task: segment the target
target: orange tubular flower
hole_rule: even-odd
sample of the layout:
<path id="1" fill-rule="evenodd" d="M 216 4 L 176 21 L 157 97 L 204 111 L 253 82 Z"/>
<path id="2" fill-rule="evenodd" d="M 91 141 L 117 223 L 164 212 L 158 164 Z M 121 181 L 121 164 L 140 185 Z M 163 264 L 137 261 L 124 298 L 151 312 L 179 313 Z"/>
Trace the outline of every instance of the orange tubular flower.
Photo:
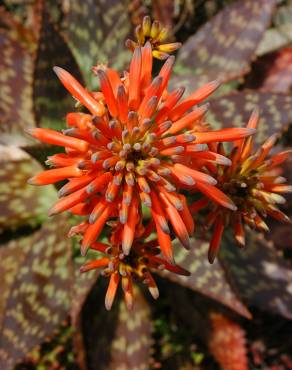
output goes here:
<path id="1" fill-rule="evenodd" d="M 169 57 L 164 63 L 159 74 L 151 82 L 152 64 L 152 50 L 150 42 L 146 42 L 145 46 L 135 48 L 129 70 L 121 77 L 116 71 L 104 66 L 94 66 L 94 73 L 99 77 L 101 92 L 88 92 L 65 69 L 54 67 L 55 72 L 68 91 L 87 109 L 86 113 L 69 113 L 66 118 L 68 128 L 62 133 L 47 129 L 37 128 L 29 130 L 30 134 L 44 142 L 65 147 L 65 153 L 53 155 L 46 162 L 55 168 L 34 176 L 29 182 L 35 185 L 44 185 L 67 179 L 69 180 L 59 191 L 60 200 L 51 208 L 49 214 L 53 215 L 68 210 L 75 214 L 86 216 L 86 221 L 74 228 L 69 234 L 80 232 L 83 236 L 81 250 L 83 256 L 89 247 L 96 241 L 109 218 L 118 217 L 123 227 L 121 246 L 123 253 L 128 256 L 134 241 L 135 229 L 142 216 L 142 204 L 150 208 L 156 229 L 158 241 L 163 255 L 168 263 L 174 263 L 169 224 L 185 248 L 190 248 L 189 235 L 193 233 L 194 225 L 184 197 L 178 193 L 177 188 L 196 189 L 206 194 L 221 205 L 230 209 L 235 210 L 234 203 L 215 187 L 216 179 L 201 171 L 208 162 L 229 165 L 230 161 L 223 156 L 208 149 L 203 144 L 210 144 L 219 140 L 229 141 L 241 139 L 254 133 L 254 128 L 237 128 L 203 132 L 195 131 L 207 111 L 207 104 L 197 106 L 218 88 L 218 82 L 214 81 L 207 84 L 180 102 L 184 89 L 179 88 L 171 92 L 166 91 L 175 58 Z"/>
<path id="2" fill-rule="evenodd" d="M 212 209 L 207 218 L 207 226 L 214 226 L 214 231 L 209 250 L 209 260 L 212 264 L 218 252 L 222 235 L 226 226 L 231 225 L 233 229 L 235 238 L 241 248 L 245 245 L 244 224 L 263 232 L 269 230 L 263 218 L 270 216 L 280 221 L 284 221 L 289 222 L 290 220 L 286 215 L 279 210 L 277 205 L 285 203 L 285 200 L 281 194 L 292 191 L 292 186 L 285 184 L 286 180 L 281 176 L 282 172 L 280 165 L 288 158 L 290 151 L 286 151 L 267 157 L 275 143 L 278 136 L 274 135 L 267 139 L 260 148 L 253 152 L 253 138 L 249 137 L 242 140 L 235 141 L 229 157 L 232 162 L 231 166 L 227 168 L 220 165 L 209 167 L 210 173 L 218 180 L 217 187 L 232 199 L 237 208 L 235 212 L 231 212 L 227 209 L 217 204 L 212 204 Z M 259 118 L 258 111 L 254 110 L 247 125 L 248 128 L 256 128 Z M 206 200 L 202 199 L 190 206 L 191 211 L 197 211 L 209 204 Z M 225 156 L 227 155 L 222 144 L 213 144 L 212 149 L 218 154 Z M 210 197 L 215 199 L 216 194 L 214 192 Z"/>
<path id="3" fill-rule="evenodd" d="M 133 280 L 146 284 L 150 293 L 154 299 L 158 299 L 159 293 L 156 283 L 151 273 L 152 270 L 168 270 L 174 273 L 186 276 L 190 275 L 188 271 L 178 266 L 174 266 L 170 264 L 164 259 L 159 256 L 160 252 L 157 238 L 149 241 L 144 241 L 149 235 L 153 228 L 152 221 L 145 227 L 140 223 L 135 231 L 135 240 L 130 251 L 129 255 L 125 255 L 122 250 L 121 245 L 123 230 L 123 225 L 119 223 L 114 224 L 112 233 L 109 239 L 109 244 L 97 242 L 91 244 L 90 248 L 107 256 L 85 263 L 81 268 L 81 272 L 85 272 L 94 269 L 102 269 L 101 274 L 110 278 L 109 284 L 105 298 L 105 305 L 106 309 L 110 310 L 112 306 L 120 281 L 124 295 L 124 299 L 129 310 L 133 308 Z"/>

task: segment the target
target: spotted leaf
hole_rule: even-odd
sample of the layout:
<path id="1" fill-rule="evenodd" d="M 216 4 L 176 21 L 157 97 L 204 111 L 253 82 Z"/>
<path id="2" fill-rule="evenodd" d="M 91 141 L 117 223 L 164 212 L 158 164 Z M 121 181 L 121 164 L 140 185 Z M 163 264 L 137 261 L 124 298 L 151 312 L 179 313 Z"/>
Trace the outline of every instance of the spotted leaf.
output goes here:
<path id="1" fill-rule="evenodd" d="M 87 273 L 83 274 L 79 271 L 82 264 L 75 260 L 74 267 L 74 281 L 72 287 L 72 305 L 70 311 L 71 321 L 73 326 L 77 326 L 79 320 L 79 316 L 81 312 L 83 304 L 85 301 L 88 294 L 92 287 L 96 282 L 98 275 L 97 270 L 88 271 Z"/>
<path id="2" fill-rule="evenodd" d="M 223 243 L 221 257 L 228 270 L 231 280 L 239 290 L 242 297 L 247 301 L 249 305 L 253 305 L 265 310 L 278 314 L 290 319 L 292 318 L 292 292 L 291 288 L 292 274 L 290 264 L 282 258 L 280 254 L 275 250 L 271 242 L 267 242 L 263 237 L 258 236 L 254 233 L 250 233 L 244 250 L 237 248 L 231 241 L 227 240 Z"/>
<path id="3" fill-rule="evenodd" d="M 250 317 L 250 313 L 242 302 L 234 289 L 226 277 L 225 272 L 219 261 L 215 261 L 213 265 L 210 265 L 207 259 L 208 246 L 208 242 L 193 238 L 191 250 L 190 252 L 184 250 L 181 246 L 178 241 L 174 241 L 175 253 L 175 259 L 177 264 L 182 266 L 190 272 L 191 276 L 187 277 L 178 275 L 164 271 L 160 273 L 161 276 L 169 278 L 169 280 L 191 289 L 222 303 L 238 313 L 246 317 Z"/>
<path id="4" fill-rule="evenodd" d="M 276 92 L 280 92 L 284 93 L 289 92 L 292 86 L 292 47 L 288 47 L 279 51 L 268 54 L 258 59 L 254 64 L 251 72 L 247 78 L 247 82 L 246 86 L 249 88 L 259 88 L 263 91 Z"/>
<path id="5" fill-rule="evenodd" d="M 256 51 L 257 56 L 263 55 L 270 52 L 276 51 L 284 47 L 291 45 L 292 41 L 292 4 L 291 0 L 279 2 L 278 1 L 276 10 L 272 20 L 272 27 L 266 30 L 261 41 L 260 42 Z"/>
<path id="6" fill-rule="evenodd" d="M 73 269 L 74 271 L 73 278 L 73 282 L 71 290 L 71 298 L 72 296 L 70 311 L 71 325 L 73 326 L 74 330 L 72 337 L 73 350 L 75 355 L 75 359 L 80 369 L 81 370 L 87 370 L 86 361 L 86 350 L 84 345 L 84 341 L 82 329 L 82 323 L 81 314 L 83 305 L 91 289 L 96 282 L 98 275 L 96 270 L 89 271 L 83 275 L 80 271 L 80 268 L 82 264 L 77 261 L 79 260 L 75 258 Z"/>
<path id="7" fill-rule="evenodd" d="M 262 36 L 270 21 L 276 1 L 274 0 L 260 0 L 256 2 L 252 0 L 239 1 L 225 8 L 207 23 L 194 35 L 190 37 L 180 50 L 177 60 L 175 70 L 179 75 L 183 76 L 181 83 L 185 80 L 189 88 L 194 89 L 208 81 L 213 80 L 218 78 L 223 81 L 228 81 L 239 77 L 245 74 L 249 69 L 250 62 L 254 57 L 256 48 Z"/>
<path id="8" fill-rule="evenodd" d="M 91 67 L 97 63 L 109 63 L 110 66 L 120 70 L 130 58 L 130 54 L 125 48 L 124 43 L 130 31 L 130 23 L 128 16 L 127 8 L 129 4 L 128 0 L 119 1 L 117 0 L 99 1 L 89 0 L 79 0 L 72 2 L 68 2 L 68 7 L 66 10 L 65 22 L 66 26 L 65 34 L 72 51 L 85 77 L 87 85 L 96 86 L 97 80 L 91 72 Z"/>
<path id="9" fill-rule="evenodd" d="M 14 228 L 27 223 L 34 225 L 43 220 L 46 214 L 50 204 L 56 200 L 56 192 L 52 186 L 44 187 L 33 187 L 27 184 L 28 179 L 32 174 L 42 171 L 42 167 L 26 153 L 17 147 L 0 145 L 0 231 L 7 228 Z"/>
<path id="10" fill-rule="evenodd" d="M 5 279 L 1 284 L 1 289 L 4 285 L 4 297 L 1 293 L 1 315 L 2 319 L 0 323 L 0 366 L 2 370 L 10 369 L 38 344 L 42 342 L 47 336 L 51 335 L 55 328 L 59 326 L 65 318 L 70 305 L 71 265 L 71 251 L 70 244 L 64 237 L 64 230 L 66 226 L 66 218 L 57 216 L 54 221 L 48 222 L 38 231 L 24 239 L 18 239 L 0 246 L 1 262 L 0 261 L 1 270 L 5 270 L 5 278 L 1 273 L 1 279 Z"/>
<path id="11" fill-rule="evenodd" d="M 217 128 L 235 126 L 244 127 L 247 123 L 253 109 L 257 106 L 260 110 L 260 121 L 255 138 L 257 143 L 261 143 L 268 137 L 275 133 L 282 134 L 286 131 L 289 125 L 292 121 L 292 112 L 291 108 L 292 102 L 292 95 L 280 94 L 264 92 L 246 91 L 236 93 L 232 93 L 219 98 L 212 99 L 210 112 L 207 119 Z"/>
<path id="12" fill-rule="evenodd" d="M 19 39 L 19 35 L 9 28 L 0 29 L 0 68 L 1 72 L 0 77 L 1 88 L 0 97 L 0 144 L 24 145 L 32 141 L 23 135 L 23 128 L 35 127 L 35 121 L 33 109 L 33 53 L 24 46 Z M 10 17 L 9 13 L 3 13 L 1 10 L 1 16 Z"/>
<path id="13" fill-rule="evenodd" d="M 65 40 L 53 23 L 52 23 L 50 15 L 47 9 L 48 5 L 45 3 L 42 10 L 42 20 L 39 40 L 36 60 L 34 74 L 34 108 L 38 125 L 55 129 L 59 129 L 63 127 L 62 120 L 66 113 L 74 108 L 75 101 L 67 92 L 62 85 L 53 71 L 55 65 L 62 67 L 68 70 L 82 83 L 81 73 L 69 48 Z"/>
<path id="14" fill-rule="evenodd" d="M 121 301 L 118 314 L 117 326 L 112 344 L 111 357 L 111 362 L 107 370 L 145 370 L 149 369 L 149 364 L 151 344 L 151 335 L 152 325 L 150 319 L 150 309 L 141 292 L 136 287 L 135 292 L 135 302 L 133 310 L 129 311 L 126 307 L 124 301 Z"/>

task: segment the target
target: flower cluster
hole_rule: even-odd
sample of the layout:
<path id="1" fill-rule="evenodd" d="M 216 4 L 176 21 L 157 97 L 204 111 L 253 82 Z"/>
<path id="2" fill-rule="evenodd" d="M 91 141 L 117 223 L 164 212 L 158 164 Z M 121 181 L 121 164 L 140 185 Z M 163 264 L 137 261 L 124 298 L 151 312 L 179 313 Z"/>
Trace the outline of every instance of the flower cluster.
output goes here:
<path id="1" fill-rule="evenodd" d="M 51 216 L 67 210 L 76 215 L 84 216 L 84 221 L 70 230 L 69 235 L 81 234 L 81 255 L 90 248 L 106 254 L 107 256 L 85 264 L 81 271 L 102 267 L 104 275 L 111 276 L 105 306 L 110 309 L 120 279 L 128 307 L 132 306 L 132 278 L 146 282 L 152 295 L 157 298 L 157 289 L 150 272 L 154 268 L 165 268 L 173 272 L 187 274 L 183 269 L 175 265 L 171 241 L 176 236 L 185 248 L 190 248 L 190 236 L 194 231 L 194 222 L 183 191 L 198 191 L 215 204 L 211 215 L 228 214 L 237 210 L 238 202 L 227 184 L 229 180 L 222 175 L 234 172 L 234 153 L 229 160 L 223 152 L 221 142 L 236 142 L 242 153 L 252 140 L 249 136 L 255 133 L 255 127 L 211 130 L 204 118 L 209 104 L 202 104 L 219 86 L 218 81 L 213 81 L 200 88 L 186 98 L 182 98 L 184 91 L 182 87 L 169 91 L 168 85 L 174 63 L 174 57 L 164 54 L 175 49 L 174 44 L 161 45 L 166 33 L 159 24 L 146 17 L 137 30 L 138 43 L 130 42 L 133 53 L 129 68 L 122 75 L 105 65 L 95 65 L 92 72 L 99 78 L 100 91 L 87 91 L 70 73 L 59 67 L 53 68 L 64 86 L 79 103 L 82 111 L 68 113 L 66 117 L 67 128 L 61 132 L 43 128 L 34 128 L 27 131 L 34 137 L 43 142 L 64 147 L 65 152 L 50 156 L 46 163 L 52 167 L 28 180 L 32 185 L 44 185 L 69 180 L 59 191 L 60 200 L 48 211 Z M 153 57 L 167 58 L 157 76 L 152 80 Z M 108 236 L 109 246 L 97 241 L 107 223 L 113 225 Z M 144 227 L 146 207 L 151 216 L 151 222 Z M 155 239 L 146 240 L 151 232 L 155 235 Z M 218 225 L 215 234 L 218 240 Z M 274 209 L 269 212 L 279 212 Z"/>
<path id="2" fill-rule="evenodd" d="M 228 157 L 233 164 L 227 168 L 220 165 L 209 167 L 209 173 L 216 178 L 218 188 L 231 198 L 237 209 L 232 212 L 213 202 L 205 224 L 208 227 L 214 226 L 214 230 L 209 249 L 209 260 L 212 264 L 219 250 L 222 235 L 226 226 L 231 226 L 233 230 L 236 241 L 242 248 L 245 244 L 245 239 L 244 224 L 252 228 L 262 232 L 268 231 L 269 229 L 263 218 L 270 216 L 280 221 L 290 222 L 289 217 L 279 210 L 277 205 L 285 203 L 285 198 L 280 194 L 285 193 L 292 192 L 292 186 L 286 184 L 286 179 L 282 176 L 282 170 L 280 166 L 288 157 L 291 151 L 289 150 L 268 156 L 277 139 L 277 135 L 272 135 L 257 149 L 253 152 L 254 142 L 254 137 L 249 137 L 242 140 L 235 141 L 229 154 L 227 154 L 222 144 L 213 144 L 212 148 L 216 153 Z M 256 128 L 259 120 L 259 114 L 256 109 L 252 114 L 247 125 L 248 128 Z M 191 206 L 192 210 L 197 211 L 209 204 L 208 199 L 201 199 Z"/>
<path id="3" fill-rule="evenodd" d="M 128 39 L 126 42 L 126 46 L 133 51 L 140 46 L 144 46 L 148 41 L 151 45 L 153 57 L 161 60 L 165 60 L 169 57 L 169 53 L 173 52 L 178 49 L 182 44 L 178 42 L 168 43 L 164 43 L 170 35 L 169 29 L 161 26 L 160 22 L 156 21 L 152 22 L 149 16 L 144 16 L 142 24 L 138 25 L 135 30 L 136 42 L 132 40 Z"/>
<path id="4" fill-rule="evenodd" d="M 134 241 L 129 255 L 124 254 L 121 247 L 121 242 L 123 230 L 122 224 L 118 222 L 112 222 L 112 232 L 109 237 L 109 244 L 99 242 L 95 242 L 91 244 L 90 248 L 106 255 L 106 257 L 102 257 L 84 264 L 81 268 L 81 272 L 85 272 L 97 268 L 102 269 L 101 274 L 110 278 L 108 289 L 105 298 L 105 307 L 109 310 L 113 303 L 119 282 L 121 283 L 127 308 L 131 309 L 133 305 L 133 280 L 146 284 L 150 293 L 154 299 L 158 298 L 159 292 L 154 279 L 151 273 L 152 270 L 167 270 L 185 276 L 189 276 L 189 272 L 179 266 L 170 264 L 164 259 L 159 256 L 160 252 L 159 246 L 157 238 L 146 240 L 153 231 L 153 222 L 150 222 L 145 226 L 140 222 L 136 229 Z"/>

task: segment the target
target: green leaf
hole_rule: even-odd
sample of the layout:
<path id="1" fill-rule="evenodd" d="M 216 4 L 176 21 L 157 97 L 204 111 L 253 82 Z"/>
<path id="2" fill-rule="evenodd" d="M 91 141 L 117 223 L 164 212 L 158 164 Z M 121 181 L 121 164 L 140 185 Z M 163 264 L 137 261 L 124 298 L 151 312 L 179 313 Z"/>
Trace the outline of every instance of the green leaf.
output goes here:
<path id="1" fill-rule="evenodd" d="M 250 314 L 247 308 L 242 302 L 233 287 L 228 280 L 224 270 L 219 261 L 215 261 L 213 265 L 210 265 L 207 258 L 207 253 L 209 245 L 207 241 L 196 239 L 192 239 L 191 250 L 187 252 L 176 239 L 173 244 L 175 251 L 175 262 L 191 272 L 191 276 L 187 277 L 178 275 L 165 271 L 160 272 L 159 275 L 163 277 L 167 277 L 169 280 L 200 293 L 225 305 L 241 315 L 250 318 Z"/>
<path id="2" fill-rule="evenodd" d="M 265 30 L 270 22 L 276 1 L 274 0 L 248 0 L 242 1 L 240 0 L 235 3 L 226 7 L 200 29 L 195 35 L 191 36 L 179 51 L 175 68 L 175 72 L 183 77 L 187 84 L 188 89 L 192 90 L 207 82 L 218 78 L 225 82 L 242 76 L 249 70 L 249 66 L 255 55 L 256 48 Z"/>
<path id="3" fill-rule="evenodd" d="M 92 75 L 91 67 L 98 63 L 107 63 L 112 67 L 121 70 L 131 57 L 131 53 L 127 49 L 124 44 L 130 32 L 131 25 L 127 10 L 129 4 L 128 0 L 119 1 L 115 0 L 100 1 L 98 2 L 90 0 L 77 0 L 73 2 L 69 2 L 64 21 L 66 25 L 65 34 L 72 51 L 85 78 L 87 84 L 89 88 L 96 87 L 97 83 L 97 78 Z"/>
<path id="4" fill-rule="evenodd" d="M 41 229 L 28 237 L 14 240 L 5 245 L 0 245 L 0 264 L 1 288 L 4 292 L 0 298 L 0 319 L 0 369 L 8 370 L 25 357 L 35 346 L 39 344 L 57 328 L 66 317 L 70 305 L 71 267 L 71 245 L 68 239 L 64 238 L 64 230 L 66 226 L 66 217 L 58 216 L 52 221 L 45 223 Z"/>
<path id="5" fill-rule="evenodd" d="M 291 288 L 292 274 L 290 265 L 274 248 L 271 242 L 267 242 L 262 236 L 255 233 L 249 233 L 247 239 L 246 248 L 241 250 L 233 243 L 229 240 L 225 240 L 222 246 L 221 258 L 226 266 L 229 276 L 239 291 L 241 296 L 251 305 L 257 306 L 263 310 L 267 310 L 273 313 L 279 314 L 289 319 L 292 319 L 292 293 Z"/>
<path id="6" fill-rule="evenodd" d="M 211 100 L 211 106 L 210 111 L 208 114 L 208 121 L 212 124 L 212 128 L 233 127 L 231 126 L 245 127 L 253 109 L 258 106 L 260 112 L 260 120 L 255 138 L 257 143 L 261 143 L 274 133 L 282 134 L 288 129 L 289 125 L 292 121 L 292 112 L 291 108 L 292 102 L 292 96 L 287 94 L 249 91 L 242 91 L 237 93 L 233 93 L 217 98 Z"/>
<path id="7" fill-rule="evenodd" d="M 46 218 L 47 211 L 51 205 L 56 201 L 57 197 L 56 191 L 53 186 L 37 187 L 27 184 L 27 180 L 34 174 L 42 171 L 44 169 L 25 152 L 18 148 L 13 146 L 4 146 L 0 145 L 0 231 L 7 228 L 14 228 L 26 224 L 34 225 L 39 224 L 42 220 Z"/>

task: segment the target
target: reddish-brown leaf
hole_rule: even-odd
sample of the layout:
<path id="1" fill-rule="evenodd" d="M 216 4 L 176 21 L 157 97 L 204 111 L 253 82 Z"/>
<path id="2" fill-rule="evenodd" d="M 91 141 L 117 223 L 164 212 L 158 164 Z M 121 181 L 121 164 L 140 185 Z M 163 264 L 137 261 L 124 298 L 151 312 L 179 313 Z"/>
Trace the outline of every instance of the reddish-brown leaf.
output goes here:
<path id="1" fill-rule="evenodd" d="M 85 273 L 80 273 L 80 267 L 84 264 L 79 262 L 75 261 L 74 266 L 74 279 L 71 292 L 72 298 L 72 303 L 70 311 L 71 320 L 72 326 L 77 326 L 79 319 L 80 314 L 83 305 L 89 292 L 97 280 L 98 275 L 98 271 L 96 270 L 89 271 Z"/>
<path id="2" fill-rule="evenodd" d="M 166 26 L 171 30 L 173 26 L 174 9 L 175 5 L 173 0 L 152 0 L 152 13 L 153 19 L 158 20 L 164 26 Z"/>
<path id="3" fill-rule="evenodd" d="M 33 66 L 34 60 L 33 53 L 29 50 L 20 42 L 18 33 L 11 29 L 0 29 L 0 68 L 1 72 L 0 77 L 1 88 L 0 99 L 0 143 L 5 145 L 9 144 L 18 145 L 24 145 L 32 142 L 23 135 L 23 128 L 35 127 L 35 121 L 33 109 Z M 1 16 L 10 17 L 9 13 L 3 13 L 1 10 Z"/>
<path id="4" fill-rule="evenodd" d="M 271 242 L 267 242 L 262 236 L 259 236 L 255 233 L 250 233 L 247 239 L 246 248 L 242 250 L 236 247 L 230 240 L 223 243 L 222 248 L 221 259 L 224 263 L 232 282 L 249 305 L 253 305 L 265 310 L 278 314 L 290 319 L 292 318 L 292 293 L 291 289 L 292 273 L 290 264 L 282 258 L 279 253 L 273 246 Z"/>
<path id="5" fill-rule="evenodd" d="M 264 92 L 246 91 L 235 93 L 233 93 L 220 97 L 211 100 L 211 106 L 208 118 L 213 127 L 230 127 L 235 126 L 242 127 L 246 126 L 251 113 L 255 107 L 258 107 L 260 111 L 260 120 L 255 138 L 257 143 L 261 143 L 270 136 L 275 133 L 282 135 L 287 129 L 292 120 L 292 96 L 287 94 L 280 94 Z"/>
<path id="6" fill-rule="evenodd" d="M 292 47 L 289 47 L 273 53 L 268 54 L 258 59 L 254 64 L 251 73 L 247 78 L 247 88 L 259 88 L 263 91 L 276 92 L 282 92 L 284 93 L 289 92 L 292 86 Z"/>
<path id="7" fill-rule="evenodd" d="M 112 370 L 122 369 L 127 370 L 133 370 L 137 369 L 141 370 L 145 370 L 149 369 L 151 344 L 152 344 L 151 338 L 152 324 L 150 318 L 150 308 L 141 291 L 137 288 L 135 288 L 135 302 L 133 310 L 129 311 L 126 307 L 124 300 L 120 302 L 117 324 L 114 338 L 112 342 L 111 357 L 111 361 L 107 369 Z"/>
<path id="8" fill-rule="evenodd" d="M 164 271 L 158 274 L 176 283 L 189 288 L 213 299 L 225 305 L 241 315 L 250 318 L 250 313 L 244 304 L 243 304 L 238 295 L 228 280 L 224 270 L 219 261 L 215 261 L 213 265 L 210 265 L 207 258 L 208 246 L 208 242 L 193 238 L 192 243 L 191 251 L 185 251 L 177 240 L 174 242 L 175 252 L 175 259 L 177 264 L 182 266 L 190 272 L 191 276 L 187 277 Z"/>
<path id="9" fill-rule="evenodd" d="M 2 319 L 0 323 L 0 366 L 1 370 L 11 369 L 14 365 L 26 356 L 36 345 L 40 343 L 58 327 L 66 317 L 70 305 L 71 267 L 71 244 L 64 236 L 64 230 L 66 226 L 66 219 L 62 216 L 48 222 L 38 231 L 28 237 L 15 240 L 0 246 L 0 260 L 1 278 L 5 280 L 1 282 L 5 294 L 0 297 L 2 311 L 0 315 Z M 5 278 L 2 273 L 5 273 Z"/>
<path id="10" fill-rule="evenodd" d="M 276 0 L 248 0 L 242 1 L 240 0 L 235 3 L 226 7 L 212 19 L 208 22 L 194 35 L 190 37 L 180 50 L 175 69 L 177 73 L 183 76 L 186 81 L 188 81 L 187 85 L 190 89 L 194 89 L 206 82 L 218 78 L 223 81 L 228 81 L 239 77 L 243 75 L 249 70 L 249 66 L 255 55 L 256 48 L 266 28 L 270 22 Z"/>
<path id="11" fill-rule="evenodd" d="M 52 20 L 48 9 L 49 5 L 45 1 L 41 11 L 41 24 L 39 40 L 34 70 L 34 82 L 33 86 L 34 108 L 38 125 L 55 129 L 59 129 L 63 127 L 63 119 L 67 112 L 74 109 L 75 101 L 62 85 L 53 71 L 53 67 L 57 65 L 66 69 L 83 84 L 81 73 L 71 52 L 67 43 L 56 27 Z"/>
<path id="12" fill-rule="evenodd" d="M 53 186 L 41 187 L 34 187 L 27 184 L 27 180 L 34 174 L 42 171 L 42 167 L 26 153 L 17 147 L 0 145 L 0 231 L 7 228 L 15 228 L 24 224 L 36 225 L 45 218 L 49 207 L 57 198 L 57 194 Z"/>
<path id="13" fill-rule="evenodd" d="M 71 305 L 70 310 L 71 324 L 74 328 L 73 337 L 72 336 L 73 348 L 74 354 L 80 370 L 87 370 L 86 361 L 86 353 L 82 329 L 82 322 L 81 313 L 83 305 L 91 289 L 96 282 L 98 277 L 98 271 L 96 270 L 89 271 L 85 273 L 80 273 L 80 268 L 82 264 L 75 260 L 73 270 L 74 268 L 73 282 L 71 292 Z"/>
<path id="14" fill-rule="evenodd" d="M 212 333 L 211 331 L 208 345 L 211 353 L 220 365 L 223 370 L 249 370 L 248 363 L 247 352 L 245 336 L 245 332 L 238 323 L 231 320 L 222 314 L 214 312 L 210 314 L 210 318 L 212 327 Z"/>
<path id="15" fill-rule="evenodd" d="M 117 0 L 111 0 L 103 2 L 76 0 L 77 1 L 68 2 L 66 11 L 65 22 L 66 26 L 65 35 L 78 64 L 84 75 L 88 87 L 97 86 L 97 78 L 92 75 L 91 67 L 97 63 L 109 63 L 109 65 L 120 70 L 131 57 L 131 53 L 125 48 L 124 43 L 128 36 L 131 26 L 127 10 L 129 2 L 128 0 L 119 1 Z"/>

